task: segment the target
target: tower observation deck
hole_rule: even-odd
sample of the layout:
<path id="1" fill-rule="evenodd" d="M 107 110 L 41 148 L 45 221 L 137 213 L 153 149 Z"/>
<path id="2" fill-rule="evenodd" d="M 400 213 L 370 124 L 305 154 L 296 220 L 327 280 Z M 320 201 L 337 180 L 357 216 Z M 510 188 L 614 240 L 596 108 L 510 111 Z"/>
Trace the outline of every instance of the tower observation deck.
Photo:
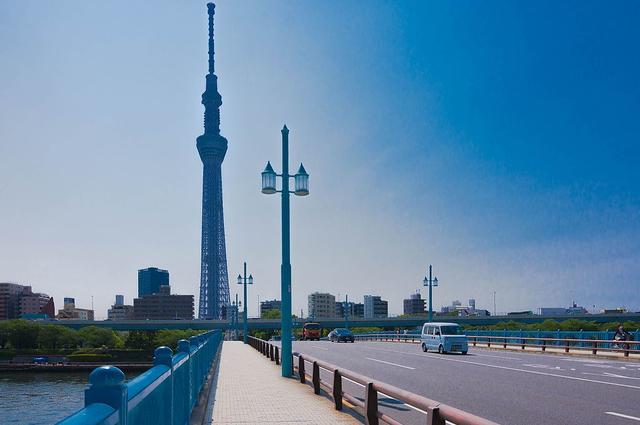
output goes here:
<path id="1" fill-rule="evenodd" d="M 229 304 L 230 300 L 225 240 L 222 189 L 221 166 L 225 156 L 228 142 L 220 133 L 220 107 L 222 103 L 222 98 L 218 91 L 214 57 L 214 19 L 215 7 L 214 3 L 208 3 L 208 27 L 209 31 L 208 46 L 208 73 L 206 77 L 206 88 L 202 96 L 202 103 L 205 107 L 204 120 L 204 134 L 197 138 L 197 147 L 203 166 L 202 217 L 201 250 L 201 273 L 198 318 L 203 319 L 222 319 L 223 307 Z"/>

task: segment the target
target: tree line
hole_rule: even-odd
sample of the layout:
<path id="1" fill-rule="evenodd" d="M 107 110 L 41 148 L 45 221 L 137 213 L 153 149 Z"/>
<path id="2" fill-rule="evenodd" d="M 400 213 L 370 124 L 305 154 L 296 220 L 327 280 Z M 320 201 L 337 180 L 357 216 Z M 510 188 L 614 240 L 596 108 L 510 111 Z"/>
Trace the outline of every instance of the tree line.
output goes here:
<path id="1" fill-rule="evenodd" d="M 175 350 L 180 339 L 187 339 L 191 336 L 199 334 L 203 331 L 189 330 L 128 331 L 124 332 L 93 326 L 88 326 L 76 330 L 60 325 L 50 324 L 17 319 L 19 320 L 0 321 L 0 350 L 46 350 L 52 353 L 73 350 L 83 350 L 100 348 L 107 349 L 127 349 L 153 351 L 158 346 L 168 346 Z"/>

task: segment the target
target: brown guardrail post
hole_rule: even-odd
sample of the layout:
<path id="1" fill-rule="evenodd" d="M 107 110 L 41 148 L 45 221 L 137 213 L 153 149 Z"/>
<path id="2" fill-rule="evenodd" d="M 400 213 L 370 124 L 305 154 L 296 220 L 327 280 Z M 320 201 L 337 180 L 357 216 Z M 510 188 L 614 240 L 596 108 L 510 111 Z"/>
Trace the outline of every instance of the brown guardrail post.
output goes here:
<path id="1" fill-rule="evenodd" d="M 597 348 L 598 342 L 596 341 L 594 341 L 593 344 L 592 354 L 595 355 L 597 354 Z"/>
<path id="2" fill-rule="evenodd" d="M 427 425 L 446 425 L 446 424 L 445 420 L 441 417 L 439 411 L 439 407 L 435 406 L 431 407 L 427 407 Z"/>
<path id="3" fill-rule="evenodd" d="M 313 363 L 313 367 L 312 380 L 314 391 L 315 394 L 320 394 L 320 377 L 319 366 L 318 364 L 315 360 Z"/>
<path id="4" fill-rule="evenodd" d="M 565 352 L 568 353 L 569 353 L 569 347 L 570 349 L 569 344 L 570 344 L 569 339 L 564 340 L 566 341 Z"/>
<path id="5" fill-rule="evenodd" d="M 335 408 L 337 410 L 342 410 L 342 378 L 340 373 L 337 368 L 334 370 L 333 389 L 333 393 Z"/>
<path id="6" fill-rule="evenodd" d="M 625 344 L 623 345 L 624 349 L 624 357 L 629 357 L 629 354 L 630 344 Z"/>
<path id="7" fill-rule="evenodd" d="M 299 363 L 298 368 L 300 383 L 306 383 L 305 364 L 304 359 L 302 354 L 300 354 L 298 358 Z"/>
<path id="8" fill-rule="evenodd" d="M 369 382 L 366 386 L 365 393 L 365 416 L 367 425 L 379 425 L 378 416 L 378 401 L 377 392 L 374 387 L 373 383 Z"/>
<path id="9" fill-rule="evenodd" d="M 473 346 L 475 347 L 477 343 L 477 338 L 475 335 L 473 338 Z"/>
<path id="10" fill-rule="evenodd" d="M 280 364 L 279 353 L 279 349 L 276 345 L 275 350 L 275 361 L 278 366 Z"/>
<path id="11" fill-rule="evenodd" d="M 524 337 L 521 341 L 521 346 L 523 351 L 525 348 L 525 340 Z M 505 347 L 506 349 L 506 345 L 505 343 Z"/>
<path id="12" fill-rule="evenodd" d="M 269 347 L 270 360 L 273 361 L 274 361 L 274 347 L 275 346 L 271 345 Z"/>
<path id="13" fill-rule="evenodd" d="M 488 348 L 491 347 L 491 336 L 488 336 L 487 339 L 487 346 Z"/>
<path id="14" fill-rule="evenodd" d="M 542 348 L 541 348 L 543 352 L 546 350 L 546 340 L 542 340 Z"/>

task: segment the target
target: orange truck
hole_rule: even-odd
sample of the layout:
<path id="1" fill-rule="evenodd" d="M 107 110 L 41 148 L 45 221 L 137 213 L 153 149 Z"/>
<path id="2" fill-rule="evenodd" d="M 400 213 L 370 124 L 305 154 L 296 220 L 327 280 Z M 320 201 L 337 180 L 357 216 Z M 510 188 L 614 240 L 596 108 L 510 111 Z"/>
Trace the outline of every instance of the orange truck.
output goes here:
<path id="1" fill-rule="evenodd" d="M 302 340 L 319 340 L 321 335 L 320 334 L 321 331 L 319 323 L 310 322 L 303 325 Z"/>

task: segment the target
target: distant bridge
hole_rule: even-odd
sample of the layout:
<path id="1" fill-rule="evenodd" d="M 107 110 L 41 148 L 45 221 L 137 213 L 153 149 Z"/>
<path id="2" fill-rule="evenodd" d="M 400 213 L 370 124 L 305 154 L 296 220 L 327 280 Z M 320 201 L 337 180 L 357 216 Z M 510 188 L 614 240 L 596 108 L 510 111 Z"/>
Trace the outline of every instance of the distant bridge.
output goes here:
<path id="1" fill-rule="evenodd" d="M 61 325 L 76 329 L 88 326 L 97 326 L 122 331 L 135 330 L 192 329 L 197 330 L 232 329 L 230 321 L 212 320 L 127 320 L 115 321 L 111 320 L 97 321 L 73 320 L 59 320 L 47 323 Z M 525 324 L 540 323 L 546 320 L 564 321 L 570 319 L 577 319 L 602 323 L 607 322 L 621 322 L 629 321 L 640 322 L 640 312 L 635 313 L 597 314 L 544 316 L 536 315 L 490 316 L 454 317 L 440 316 L 434 317 L 435 321 L 444 321 L 458 323 L 464 325 L 493 325 L 500 322 L 513 321 Z M 405 329 L 420 326 L 427 321 L 425 317 L 392 317 L 390 318 L 375 318 L 371 319 L 355 318 L 347 320 L 349 327 L 372 327 Z M 280 319 L 254 319 L 250 318 L 248 322 L 249 330 L 271 330 L 280 328 Z M 345 321 L 341 318 L 313 320 L 325 328 L 344 327 Z M 300 328 L 310 319 L 294 319 L 293 324 L 294 328 Z M 242 328 L 242 320 L 239 327 Z"/>

